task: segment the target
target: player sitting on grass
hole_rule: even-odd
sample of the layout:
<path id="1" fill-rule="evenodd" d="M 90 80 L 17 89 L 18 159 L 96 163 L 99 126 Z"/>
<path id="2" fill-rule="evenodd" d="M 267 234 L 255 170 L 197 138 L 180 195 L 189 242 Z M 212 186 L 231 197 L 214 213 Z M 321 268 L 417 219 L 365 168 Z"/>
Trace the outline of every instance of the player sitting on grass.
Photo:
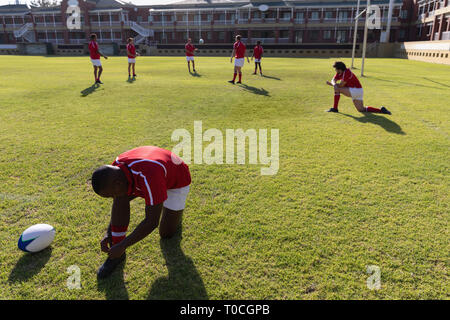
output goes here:
<path id="1" fill-rule="evenodd" d="M 159 226 L 159 233 L 162 238 L 168 238 L 174 235 L 180 222 L 191 182 L 191 178 L 188 166 L 177 156 L 168 150 L 152 146 L 144 146 L 130 150 L 118 156 L 112 165 L 101 166 L 92 174 L 92 187 L 97 194 L 103 197 L 113 198 L 110 223 L 106 234 L 101 243 L 101 250 L 107 252 L 109 256 L 97 272 L 98 278 L 104 278 L 110 275 L 114 270 L 125 258 L 125 250 L 132 245 L 143 239 Z M 141 197 L 145 199 L 145 218 L 129 236 L 125 237 L 130 219 L 130 201 L 136 197 Z"/>
<path id="2" fill-rule="evenodd" d="M 90 37 L 91 40 L 88 46 L 90 53 L 91 62 L 92 62 L 94 69 L 95 84 L 103 84 L 100 80 L 100 76 L 101 76 L 103 69 L 101 64 L 100 57 L 103 56 L 106 60 L 108 57 L 101 53 L 99 49 L 98 43 L 96 41 L 97 37 L 96 34 L 91 34 Z"/>
<path id="3" fill-rule="evenodd" d="M 255 47 L 254 46 L 253 54 L 251 59 L 253 60 L 254 57 L 255 61 L 255 70 L 253 74 L 256 75 L 257 73 L 258 66 L 259 66 L 260 74 L 262 77 L 261 60 L 263 53 L 263 48 L 261 45 L 261 41 L 257 41 L 257 43 Z"/>
<path id="4" fill-rule="evenodd" d="M 233 56 L 235 59 L 234 73 L 233 80 L 227 81 L 233 84 L 235 83 L 235 80 L 238 73 L 239 75 L 239 81 L 236 83 L 240 84 L 241 83 L 242 75 L 241 69 L 243 66 L 245 62 L 244 57 L 248 58 L 247 59 L 247 62 L 250 63 L 249 59 L 247 55 L 246 48 L 245 44 L 241 42 L 241 37 L 242 36 L 238 35 L 236 37 L 236 41 L 233 46 L 233 50 L 231 56 L 231 63 L 233 60 Z"/>
<path id="5" fill-rule="evenodd" d="M 351 97 L 354 105 L 359 112 L 370 112 L 375 113 L 392 114 L 384 106 L 380 109 L 369 106 L 364 107 L 363 100 L 363 89 L 357 77 L 353 74 L 351 70 L 347 68 L 343 62 L 336 62 L 332 67 L 336 69 L 336 74 L 331 81 L 325 82 L 329 85 L 334 87 L 334 106 L 326 112 L 338 112 L 338 105 L 341 93 L 348 97 Z M 341 81 L 338 84 L 337 81 Z"/>
<path id="6" fill-rule="evenodd" d="M 133 78 L 136 77 L 135 69 L 136 57 L 140 55 L 136 51 L 136 49 L 134 45 L 134 39 L 132 38 L 128 38 L 126 49 L 127 49 L 128 61 L 128 74 L 130 79 L 131 77 L 130 71 L 131 67 L 133 71 Z"/>
<path id="7" fill-rule="evenodd" d="M 194 74 L 196 72 L 195 67 L 194 57 L 195 51 L 199 50 L 191 43 L 191 38 L 189 38 L 188 41 L 185 46 L 185 51 L 188 68 L 189 72 L 191 72 L 190 69 L 190 62 L 192 62 L 193 70 Z"/>

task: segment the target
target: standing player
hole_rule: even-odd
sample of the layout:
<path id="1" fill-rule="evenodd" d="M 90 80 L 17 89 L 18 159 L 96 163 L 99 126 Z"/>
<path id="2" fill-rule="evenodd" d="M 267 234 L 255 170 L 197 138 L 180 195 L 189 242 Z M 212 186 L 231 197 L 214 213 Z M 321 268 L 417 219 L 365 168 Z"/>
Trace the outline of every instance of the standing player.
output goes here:
<path id="1" fill-rule="evenodd" d="M 92 174 L 92 187 L 97 194 L 103 197 L 114 198 L 111 213 L 111 218 L 107 233 L 101 242 L 101 250 L 109 255 L 104 263 L 97 272 L 98 278 L 104 278 L 110 275 L 114 270 L 125 258 L 125 250 L 132 245 L 148 236 L 153 230 L 159 227 L 159 233 L 162 238 L 169 238 L 174 235 L 181 220 L 191 181 L 191 177 L 188 166 L 177 156 L 168 150 L 152 146 L 144 146 L 130 150 L 118 156 L 112 165 L 101 166 Z M 130 202 L 136 197 L 141 197 L 145 199 L 145 217 L 142 221 L 129 236 L 125 237 L 130 219 Z"/>
<path id="2" fill-rule="evenodd" d="M 325 82 L 329 85 L 334 87 L 334 106 L 326 112 L 338 112 L 338 105 L 341 93 L 348 97 L 351 97 L 354 105 L 359 112 L 368 112 L 375 113 L 392 114 L 384 106 L 380 109 L 369 106 L 364 107 L 363 98 L 363 89 L 359 81 L 350 69 L 346 68 L 346 65 L 342 62 L 335 62 L 332 68 L 335 68 L 336 74 L 331 81 Z M 341 81 L 338 83 L 335 81 Z"/>
<path id="3" fill-rule="evenodd" d="M 185 51 L 188 68 L 189 72 L 191 72 L 190 69 L 190 62 L 192 61 L 193 70 L 194 74 L 196 71 L 195 69 L 194 54 L 198 49 L 191 43 L 191 38 L 189 38 L 188 41 L 185 46 Z"/>
<path id="4" fill-rule="evenodd" d="M 234 61 L 233 60 L 233 56 L 235 58 L 234 73 L 233 80 L 227 81 L 233 84 L 235 83 L 235 80 L 238 73 L 239 75 L 239 81 L 236 83 L 240 84 L 241 83 L 242 75 L 241 69 L 243 66 L 245 62 L 244 57 L 248 58 L 247 59 L 247 62 L 250 63 L 249 59 L 247 55 L 246 48 L 245 44 L 241 42 L 241 37 L 242 36 L 238 35 L 236 37 L 236 41 L 233 46 L 233 49 L 230 62 Z"/>
<path id="5" fill-rule="evenodd" d="M 88 46 L 90 52 L 90 56 L 92 64 L 93 64 L 94 70 L 95 83 L 98 84 L 104 84 L 100 81 L 100 77 L 101 75 L 103 70 L 100 59 L 101 56 L 107 59 L 108 57 L 101 53 L 97 42 L 97 38 L 96 34 L 91 34 L 90 37 L 91 40 Z"/>
<path id="6" fill-rule="evenodd" d="M 131 78 L 130 71 L 131 67 L 133 71 L 133 78 L 137 77 L 136 76 L 135 69 L 136 57 L 139 56 L 139 53 L 136 53 L 136 49 L 134 45 L 134 39 L 132 38 L 128 38 L 127 44 L 126 49 L 127 47 L 128 63 L 128 70 L 129 78 Z"/>
<path id="7" fill-rule="evenodd" d="M 253 74 L 256 75 L 257 73 L 258 66 L 259 66 L 260 74 L 262 77 L 261 60 L 263 53 L 263 48 L 261 45 L 261 41 L 257 41 L 257 43 L 255 47 L 254 46 L 253 54 L 251 59 L 253 60 L 254 57 L 255 61 L 255 70 Z"/>

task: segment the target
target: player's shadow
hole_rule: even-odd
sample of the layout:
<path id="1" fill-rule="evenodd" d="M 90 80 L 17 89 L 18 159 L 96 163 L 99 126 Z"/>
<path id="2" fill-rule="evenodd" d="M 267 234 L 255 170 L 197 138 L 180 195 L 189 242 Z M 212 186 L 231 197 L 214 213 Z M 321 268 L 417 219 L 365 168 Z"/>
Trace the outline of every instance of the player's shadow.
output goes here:
<path id="1" fill-rule="evenodd" d="M 161 249 L 168 269 L 168 276 L 159 278 L 152 284 L 148 295 L 148 299 L 154 299 L 185 300 L 189 299 L 202 300 L 209 299 L 202 279 L 191 258 L 185 255 L 180 246 L 182 235 L 181 226 L 175 235 L 169 239 L 161 239 L 160 242 Z"/>
<path id="2" fill-rule="evenodd" d="M 110 276 L 105 279 L 97 279 L 97 285 L 98 291 L 104 291 L 106 300 L 128 300 L 129 298 L 128 292 L 125 285 L 124 278 L 123 270 L 126 262 L 126 258 Z"/>
<path id="3" fill-rule="evenodd" d="M 128 77 L 126 81 L 126 82 L 131 83 L 132 83 L 136 81 L 136 78 L 134 77 Z"/>
<path id="4" fill-rule="evenodd" d="M 391 120 L 386 117 L 388 116 L 379 116 L 372 113 L 363 113 L 363 115 L 359 117 L 354 116 L 349 114 L 341 113 L 340 114 L 353 119 L 359 122 L 364 123 L 370 123 L 375 124 L 380 126 L 387 131 L 393 133 L 397 134 L 404 135 L 406 134 L 398 124 Z"/>
<path id="5" fill-rule="evenodd" d="M 92 86 L 88 87 L 80 92 L 82 97 L 85 97 L 92 93 L 98 88 L 99 88 L 99 84 L 93 84 Z"/>
<path id="6" fill-rule="evenodd" d="M 21 282 L 26 281 L 34 276 L 39 273 L 46 264 L 50 258 L 52 250 L 51 246 L 39 252 L 35 253 L 24 253 L 20 258 L 9 275 L 8 282 Z"/>
<path id="7" fill-rule="evenodd" d="M 262 77 L 275 80 L 281 81 L 283 79 L 277 78 L 279 77 L 269 76 L 264 74 Z"/>
<path id="8" fill-rule="evenodd" d="M 202 75 L 196 72 L 190 72 L 190 75 L 194 77 L 202 77 Z"/>
<path id="9" fill-rule="evenodd" d="M 263 88 L 258 88 L 251 86 L 249 86 L 245 84 L 241 84 L 240 87 L 244 89 L 246 91 L 250 92 L 254 94 L 259 95 L 270 97 L 270 95 L 268 91 Z"/>

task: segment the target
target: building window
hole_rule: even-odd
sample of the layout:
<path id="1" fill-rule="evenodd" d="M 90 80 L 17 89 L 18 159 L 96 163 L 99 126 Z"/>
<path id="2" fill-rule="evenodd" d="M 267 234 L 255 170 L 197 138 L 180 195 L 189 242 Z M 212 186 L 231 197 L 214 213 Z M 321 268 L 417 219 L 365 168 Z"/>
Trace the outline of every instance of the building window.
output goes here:
<path id="1" fill-rule="evenodd" d="M 212 14 L 208 14 L 207 17 L 207 21 L 209 22 L 213 20 L 213 15 Z"/>
<path id="2" fill-rule="evenodd" d="M 408 11 L 406 10 L 401 10 L 400 13 L 400 18 L 403 19 L 407 19 L 408 15 Z"/>
<path id="3" fill-rule="evenodd" d="M 154 20 L 152 15 L 149 15 L 148 18 L 148 22 L 153 22 Z"/>
<path id="4" fill-rule="evenodd" d="M 225 40 L 225 32 L 222 31 L 218 33 L 218 39 L 221 40 Z"/>
<path id="5" fill-rule="evenodd" d="M 297 20 L 303 20 L 304 18 L 304 13 L 302 12 L 297 12 L 296 15 Z"/>
<path id="6" fill-rule="evenodd" d="M 291 17 L 291 13 L 289 12 L 283 12 L 282 15 L 282 19 L 287 20 L 289 20 Z"/>
<path id="7" fill-rule="evenodd" d="M 340 21 L 345 21 L 348 17 L 348 12 L 346 11 L 341 11 L 339 12 L 339 16 L 338 16 Z"/>
<path id="8" fill-rule="evenodd" d="M 221 21 L 225 21 L 226 20 L 225 15 L 224 13 L 220 14 L 219 15 L 219 20 Z"/>
<path id="9" fill-rule="evenodd" d="M 140 23 L 142 22 L 142 16 L 137 16 L 137 22 Z"/>
<path id="10" fill-rule="evenodd" d="M 329 30 L 325 30 L 323 33 L 323 39 L 327 40 L 331 39 L 331 31 Z"/>
<path id="11" fill-rule="evenodd" d="M 211 33 L 210 31 L 206 33 L 207 39 L 210 40 L 212 39 L 212 31 Z"/>
<path id="12" fill-rule="evenodd" d="M 315 11 L 311 12 L 311 20 L 319 20 L 319 12 Z"/>
<path id="13" fill-rule="evenodd" d="M 326 11 L 325 14 L 325 19 L 333 19 L 333 12 L 331 11 Z"/>
<path id="14" fill-rule="evenodd" d="M 309 34 L 310 35 L 310 39 L 314 41 L 320 40 L 319 39 L 319 31 L 317 30 L 311 30 Z"/>
<path id="15" fill-rule="evenodd" d="M 343 43 L 347 41 L 347 32 L 345 31 L 338 31 L 337 34 L 337 43 Z"/>

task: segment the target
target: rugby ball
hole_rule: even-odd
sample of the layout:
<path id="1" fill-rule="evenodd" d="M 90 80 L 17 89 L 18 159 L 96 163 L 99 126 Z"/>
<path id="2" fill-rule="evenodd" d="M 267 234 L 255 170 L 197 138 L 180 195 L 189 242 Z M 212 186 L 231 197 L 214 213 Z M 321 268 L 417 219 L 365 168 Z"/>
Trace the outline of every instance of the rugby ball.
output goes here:
<path id="1" fill-rule="evenodd" d="M 19 239 L 18 244 L 18 248 L 23 251 L 28 252 L 38 252 L 46 248 L 50 245 L 54 238 L 55 234 L 55 229 L 51 225 L 45 224 L 36 224 L 26 229 L 22 234 Z"/>
<path id="2" fill-rule="evenodd" d="M 202 39 L 200 39 L 199 42 L 199 44 L 204 44 L 204 40 Z"/>

